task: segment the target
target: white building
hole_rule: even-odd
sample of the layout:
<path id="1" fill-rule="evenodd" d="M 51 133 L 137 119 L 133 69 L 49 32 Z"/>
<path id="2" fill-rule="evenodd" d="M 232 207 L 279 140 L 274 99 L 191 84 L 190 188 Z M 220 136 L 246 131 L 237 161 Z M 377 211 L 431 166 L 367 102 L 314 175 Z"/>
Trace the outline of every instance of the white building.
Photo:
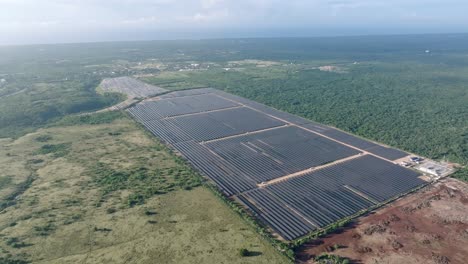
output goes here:
<path id="1" fill-rule="evenodd" d="M 432 175 L 439 176 L 441 175 L 440 170 L 435 167 L 431 166 L 428 167 L 422 166 L 418 169 L 421 171 Z"/>

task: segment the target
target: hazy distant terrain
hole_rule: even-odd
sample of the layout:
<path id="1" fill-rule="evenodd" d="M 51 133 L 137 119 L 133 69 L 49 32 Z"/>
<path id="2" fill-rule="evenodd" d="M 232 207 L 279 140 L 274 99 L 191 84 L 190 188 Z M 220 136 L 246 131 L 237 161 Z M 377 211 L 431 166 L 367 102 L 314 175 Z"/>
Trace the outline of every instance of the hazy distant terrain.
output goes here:
<path id="1" fill-rule="evenodd" d="M 468 164 L 468 35 L 419 35 L 409 36 L 290 39 L 252 39 L 134 42 L 0 47 L 0 195 L 2 212 L 0 219 L 0 260 L 12 259 L 24 263 L 31 261 L 46 263 L 73 263 L 77 261 L 129 263 L 150 263 L 156 259 L 164 263 L 188 263 L 193 259 L 206 263 L 276 263 L 287 261 L 247 224 L 204 187 L 198 175 L 159 143 L 152 140 L 137 125 L 121 112 L 103 113 L 77 117 L 72 115 L 96 111 L 126 100 L 125 95 L 95 91 L 104 78 L 130 76 L 168 90 L 202 87 L 213 87 L 235 94 L 411 152 L 436 159 L 444 159 L 464 165 Z M 249 257 L 241 257 L 238 252 L 242 247 L 257 253 Z M 468 179 L 466 169 L 457 174 Z"/>
<path id="2" fill-rule="evenodd" d="M 360 135 L 410 151 L 436 158 L 445 158 L 457 162 L 467 163 L 467 115 L 468 35 L 422 35 L 416 36 L 359 37 L 302 39 L 257 39 L 194 41 L 167 41 L 11 47 L 0 47 L 0 77 L 5 79 L 0 88 L 0 136 L 16 136 L 64 115 L 108 106 L 119 100 L 118 95 L 103 97 L 96 94 L 94 89 L 103 77 L 127 75 L 136 75 L 149 82 L 168 89 L 208 86 L 226 90 L 308 118 L 312 120 L 329 124 Z"/>

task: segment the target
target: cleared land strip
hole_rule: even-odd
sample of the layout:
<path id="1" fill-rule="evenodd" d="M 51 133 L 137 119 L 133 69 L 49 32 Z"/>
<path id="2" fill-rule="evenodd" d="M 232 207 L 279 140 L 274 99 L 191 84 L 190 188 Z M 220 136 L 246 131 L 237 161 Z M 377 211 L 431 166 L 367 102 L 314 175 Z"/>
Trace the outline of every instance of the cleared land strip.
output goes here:
<path id="1" fill-rule="evenodd" d="M 220 138 L 213 139 L 200 142 L 202 145 L 212 142 L 221 141 L 227 139 L 229 139 L 243 136 L 248 135 L 256 134 L 259 133 L 271 130 L 273 130 L 290 126 L 290 124 L 286 124 L 284 125 L 278 126 L 269 128 L 252 131 L 247 132 L 239 134 L 228 136 Z"/>
<path id="2" fill-rule="evenodd" d="M 317 229 L 318 229 L 322 228 L 317 223 L 313 222 L 307 217 L 300 213 L 300 212 L 293 208 L 289 205 L 282 201 L 282 200 L 269 190 L 268 189 L 264 189 L 272 196 L 275 197 L 278 201 L 295 214 L 303 220 L 309 223 Z"/>
<path id="3" fill-rule="evenodd" d="M 343 187 L 362 197 L 376 204 L 378 204 L 380 203 L 376 200 L 370 197 L 359 191 L 348 185 L 344 185 Z"/>
<path id="4" fill-rule="evenodd" d="M 273 115 L 269 114 L 265 112 L 241 103 L 231 99 L 225 97 L 221 95 L 217 95 L 219 96 L 226 100 L 228 100 L 240 104 L 245 107 L 250 109 L 261 113 L 266 115 L 270 117 L 286 123 L 290 125 L 291 126 L 295 126 L 315 134 L 323 137 L 341 144 L 354 149 L 362 152 L 365 154 L 371 155 L 379 158 L 389 162 L 394 163 L 394 161 L 385 158 L 369 152 L 365 150 L 359 148 L 343 142 L 327 136 L 325 135 L 298 125 L 292 123 L 288 121 Z"/>
<path id="5" fill-rule="evenodd" d="M 318 229 L 321 227 L 318 224 L 313 222 L 306 217 L 295 209 L 293 208 L 289 205 L 285 203 L 280 199 L 273 193 L 270 191 L 266 189 L 265 189 L 273 198 L 277 200 L 277 202 L 281 204 L 286 208 L 292 212 L 304 221 L 305 221 L 313 226 Z M 256 204 L 255 201 L 248 200 L 251 202 L 253 202 L 253 204 Z"/>
<path id="6" fill-rule="evenodd" d="M 182 95 L 171 97 L 161 97 L 161 95 L 156 95 L 142 100 L 142 102 L 161 101 L 169 100 L 177 98 L 181 98 L 199 96 L 203 96 L 209 94 L 215 95 L 221 97 L 219 95 L 209 91 L 205 92 L 207 93 L 194 94 L 190 94 Z M 163 96 L 169 94 L 176 93 L 174 92 L 179 92 L 195 90 L 199 89 L 200 88 L 196 88 L 192 89 L 188 89 L 180 90 L 168 91 L 167 93 L 163 94 Z"/>
<path id="7" fill-rule="evenodd" d="M 348 157 L 329 163 L 320 166 L 314 167 L 294 173 L 287 175 L 265 182 L 256 185 L 261 188 L 262 188 L 267 186 L 273 184 L 286 180 L 293 178 L 312 172 L 328 167 L 344 162 L 350 160 L 366 155 L 367 154 L 360 153 L 359 154 Z"/>
<path id="8" fill-rule="evenodd" d="M 229 163 L 229 161 L 228 161 L 222 157 L 220 155 L 209 148 L 200 143 L 200 145 L 212 154 L 217 158 L 225 162 Z M 254 182 L 256 181 L 249 176 L 250 175 L 243 174 L 244 177 L 252 181 L 253 182 Z"/>
<path id="9" fill-rule="evenodd" d="M 162 118 L 162 120 L 172 119 L 175 118 L 189 116 L 204 114 L 215 112 L 217 112 L 229 110 L 240 108 L 244 107 L 240 105 L 238 106 L 236 106 L 224 108 L 212 110 L 203 111 L 192 113 L 176 115 L 171 116 Z"/>

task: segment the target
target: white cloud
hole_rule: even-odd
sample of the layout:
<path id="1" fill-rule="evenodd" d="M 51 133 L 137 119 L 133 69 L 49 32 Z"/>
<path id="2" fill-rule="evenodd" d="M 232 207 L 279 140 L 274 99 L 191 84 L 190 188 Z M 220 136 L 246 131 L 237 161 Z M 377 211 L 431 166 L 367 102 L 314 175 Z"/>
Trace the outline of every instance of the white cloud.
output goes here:
<path id="1" fill-rule="evenodd" d="M 153 24 L 153 25 L 156 24 L 160 23 L 161 20 L 154 16 L 149 16 L 151 17 L 142 17 L 134 19 L 127 19 L 122 21 L 121 23 L 125 25 L 145 25 L 145 26 Z"/>
<path id="2" fill-rule="evenodd" d="M 187 16 L 181 16 L 176 19 L 179 21 L 189 23 L 195 22 L 195 23 L 216 22 L 214 21 L 220 22 L 228 18 L 229 17 L 229 13 L 227 9 L 223 9 L 225 10 L 219 10 L 208 12 L 198 12 L 193 15 Z"/>
<path id="3" fill-rule="evenodd" d="M 223 0 L 201 0 L 201 4 L 202 8 L 207 9 L 214 8 L 212 7 L 218 6 L 225 1 Z"/>
<path id="4" fill-rule="evenodd" d="M 258 28 L 297 28 L 320 27 L 336 28 L 381 27 L 398 27 L 403 28 L 424 26 L 429 29 L 436 26 L 450 28 L 457 24 L 461 28 L 468 28 L 468 18 L 465 13 L 468 8 L 468 2 L 463 0 L 308 0 L 0 0 L 0 30 L 3 35 L 12 39 L 20 35 L 25 35 L 32 32 L 37 35 L 53 33 L 59 38 L 61 34 L 67 33 L 71 30 L 78 32 L 94 31 L 99 32 L 119 31 L 123 26 L 130 34 L 132 30 L 180 30 L 198 32 L 208 29 L 217 28 L 222 32 L 224 28 L 243 29 L 249 31 Z"/>

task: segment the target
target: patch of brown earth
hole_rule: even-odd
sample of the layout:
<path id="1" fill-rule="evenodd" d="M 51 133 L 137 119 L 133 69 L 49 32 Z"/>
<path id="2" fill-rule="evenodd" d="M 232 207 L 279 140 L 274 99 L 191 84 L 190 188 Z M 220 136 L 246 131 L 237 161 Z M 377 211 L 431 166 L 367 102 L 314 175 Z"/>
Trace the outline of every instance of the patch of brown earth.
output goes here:
<path id="1" fill-rule="evenodd" d="M 468 198 L 468 184 L 454 179 L 445 179 L 399 200 L 375 212 L 357 219 L 355 223 L 336 233 L 305 245 L 298 250 L 298 263 L 313 263 L 312 258 L 323 252 L 328 252 L 350 259 L 352 263 L 434 263 L 438 264 L 447 263 L 465 263 L 468 256 Z"/>

